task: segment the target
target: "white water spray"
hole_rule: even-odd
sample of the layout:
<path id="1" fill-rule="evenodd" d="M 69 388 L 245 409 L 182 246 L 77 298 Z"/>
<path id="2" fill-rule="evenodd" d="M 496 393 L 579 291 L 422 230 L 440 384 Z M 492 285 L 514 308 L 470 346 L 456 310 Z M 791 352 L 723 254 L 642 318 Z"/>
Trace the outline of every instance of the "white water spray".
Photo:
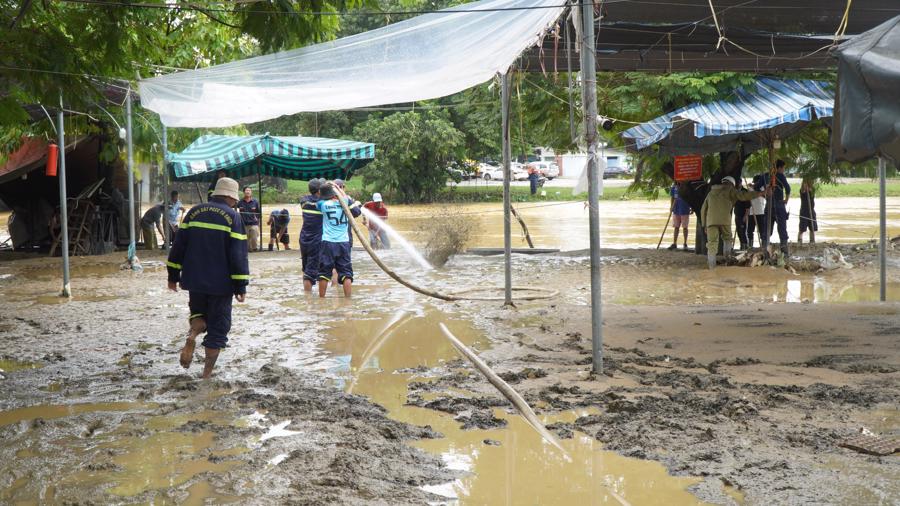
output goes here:
<path id="1" fill-rule="evenodd" d="M 363 206 L 361 209 L 364 216 L 376 224 L 378 228 L 385 230 L 390 237 L 392 242 L 401 246 L 423 269 L 429 270 L 434 269 L 430 264 L 418 250 L 394 229 L 379 217 Z"/>

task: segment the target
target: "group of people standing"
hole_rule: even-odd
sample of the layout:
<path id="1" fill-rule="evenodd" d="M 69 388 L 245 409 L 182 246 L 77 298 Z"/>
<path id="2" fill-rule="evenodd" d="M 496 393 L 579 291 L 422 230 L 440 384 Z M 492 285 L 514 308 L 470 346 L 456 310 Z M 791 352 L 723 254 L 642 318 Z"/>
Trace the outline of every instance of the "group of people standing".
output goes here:
<path id="1" fill-rule="evenodd" d="M 735 235 L 742 251 L 753 248 L 757 236 L 761 247 L 768 247 L 773 232 L 777 229 L 781 252 L 789 254 L 789 236 L 787 225 L 789 214 L 787 205 L 791 194 L 791 187 L 785 175 L 785 162 L 779 159 L 775 162 L 774 171 L 756 175 L 751 182 L 752 189 L 746 188 L 743 183 L 730 176 L 723 177 L 721 183 L 712 185 L 704 201 L 700 216 L 707 238 L 708 265 L 711 269 L 715 267 L 715 259 L 720 239 L 723 245 L 723 253 L 726 257 L 731 254 Z M 802 244 L 804 232 L 810 231 L 810 242 L 815 242 L 815 233 L 818 229 L 817 223 L 813 185 L 811 181 L 804 179 L 800 191 L 799 235 L 798 239 Z M 677 194 L 677 185 L 671 188 L 671 208 L 675 223 L 674 240 L 669 249 L 674 251 L 678 246 L 679 228 L 683 234 L 683 248 L 687 249 L 687 231 L 691 207 Z M 732 218 L 735 225 L 734 235 L 731 228 Z"/>

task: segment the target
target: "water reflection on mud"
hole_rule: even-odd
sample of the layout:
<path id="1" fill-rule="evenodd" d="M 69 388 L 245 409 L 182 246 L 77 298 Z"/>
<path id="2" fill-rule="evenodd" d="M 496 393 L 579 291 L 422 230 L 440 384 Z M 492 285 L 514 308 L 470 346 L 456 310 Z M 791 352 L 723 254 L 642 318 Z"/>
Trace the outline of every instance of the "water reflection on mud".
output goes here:
<path id="1" fill-rule="evenodd" d="M 409 381 L 427 381 L 426 370 L 459 359 L 459 355 L 438 331 L 437 324 L 443 321 L 461 341 L 477 349 L 489 346 L 472 324 L 459 315 L 445 314 L 428 305 L 412 318 L 400 319 L 391 313 L 369 314 L 368 318 L 339 322 L 331 326 L 323 345 L 343 366 L 329 369 L 346 388 L 352 386 L 355 393 L 366 396 L 388 409 L 393 418 L 418 425 L 430 425 L 445 438 L 417 441 L 414 445 L 441 456 L 449 467 L 470 473 L 455 482 L 426 488 L 434 493 L 458 499 L 461 504 L 618 504 L 609 490 L 621 495 L 634 504 L 699 504 L 698 500 L 684 489 L 700 479 L 670 477 L 661 464 L 622 457 L 602 450 L 602 445 L 591 437 L 579 433 L 561 443 L 574 459 L 568 463 L 559 452 L 543 440 L 520 416 L 497 409 L 493 413 L 508 424 L 505 428 L 462 430 L 452 415 L 434 410 L 407 405 L 407 385 Z M 581 414 L 574 411 L 543 419 L 545 423 L 572 419 Z M 388 337 L 375 353 L 368 353 L 373 340 L 383 337 L 386 327 Z"/>

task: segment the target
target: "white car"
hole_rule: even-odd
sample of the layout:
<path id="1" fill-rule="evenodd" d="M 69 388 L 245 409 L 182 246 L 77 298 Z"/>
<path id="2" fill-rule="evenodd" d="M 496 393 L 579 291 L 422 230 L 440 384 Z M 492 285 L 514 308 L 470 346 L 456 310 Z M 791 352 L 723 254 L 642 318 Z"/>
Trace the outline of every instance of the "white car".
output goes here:
<path id="1" fill-rule="evenodd" d="M 517 162 L 511 162 L 511 167 L 512 179 L 516 181 L 523 181 L 528 179 L 528 175 L 526 167 L 524 165 Z"/>
<path id="2" fill-rule="evenodd" d="M 532 162 L 532 165 L 534 165 L 540 174 L 545 177 L 549 180 L 551 180 L 559 176 L 560 171 L 558 166 L 556 163 L 548 162 Z"/>
<path id="3" fill-rule="evenodd" d="M 495 180 L 503 180 L 503 172 L 501 168 L 493 165 L 483 163 L 479 165 L 479 169 L 480 177 L 486 181 Z"/>
<path id="4" fill-rule="evenodd" d="M 486 181 L 496 180 L 501 182 L 503 179 L 503 171 L 501 167 L 494 166 L 486 164 L 481 164 L 479 168 L 481 178 Z M 517 163 L 512 163 L 511 167 L 512 177 L 513 180 L 527 180 L 528 176 L 527 171 L 521 167 L 521 165 Z"/>

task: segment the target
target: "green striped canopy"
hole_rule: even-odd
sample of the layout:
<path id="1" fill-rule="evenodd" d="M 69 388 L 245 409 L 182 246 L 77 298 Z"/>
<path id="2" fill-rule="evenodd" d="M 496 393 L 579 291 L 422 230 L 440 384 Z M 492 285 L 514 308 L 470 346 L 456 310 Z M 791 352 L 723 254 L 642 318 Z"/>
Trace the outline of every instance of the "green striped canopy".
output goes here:
<path id="1" fill-rule="evenodd" d="M 234 179 L 258 174 L 296 180 L 309 180 L 315 178 L 333 179 L 338 178 L 349 180 L 355 171 L 374 160 L 375 144 L 335 139 L 308 137 L 280 137 L 267 135 L 255 136 L 204 135 L 196 140 L 182 152 L 168 154 L 168 167 L 174 179 L 184 181 L 213 181 L 217 171 L 223 170 Z"/>

